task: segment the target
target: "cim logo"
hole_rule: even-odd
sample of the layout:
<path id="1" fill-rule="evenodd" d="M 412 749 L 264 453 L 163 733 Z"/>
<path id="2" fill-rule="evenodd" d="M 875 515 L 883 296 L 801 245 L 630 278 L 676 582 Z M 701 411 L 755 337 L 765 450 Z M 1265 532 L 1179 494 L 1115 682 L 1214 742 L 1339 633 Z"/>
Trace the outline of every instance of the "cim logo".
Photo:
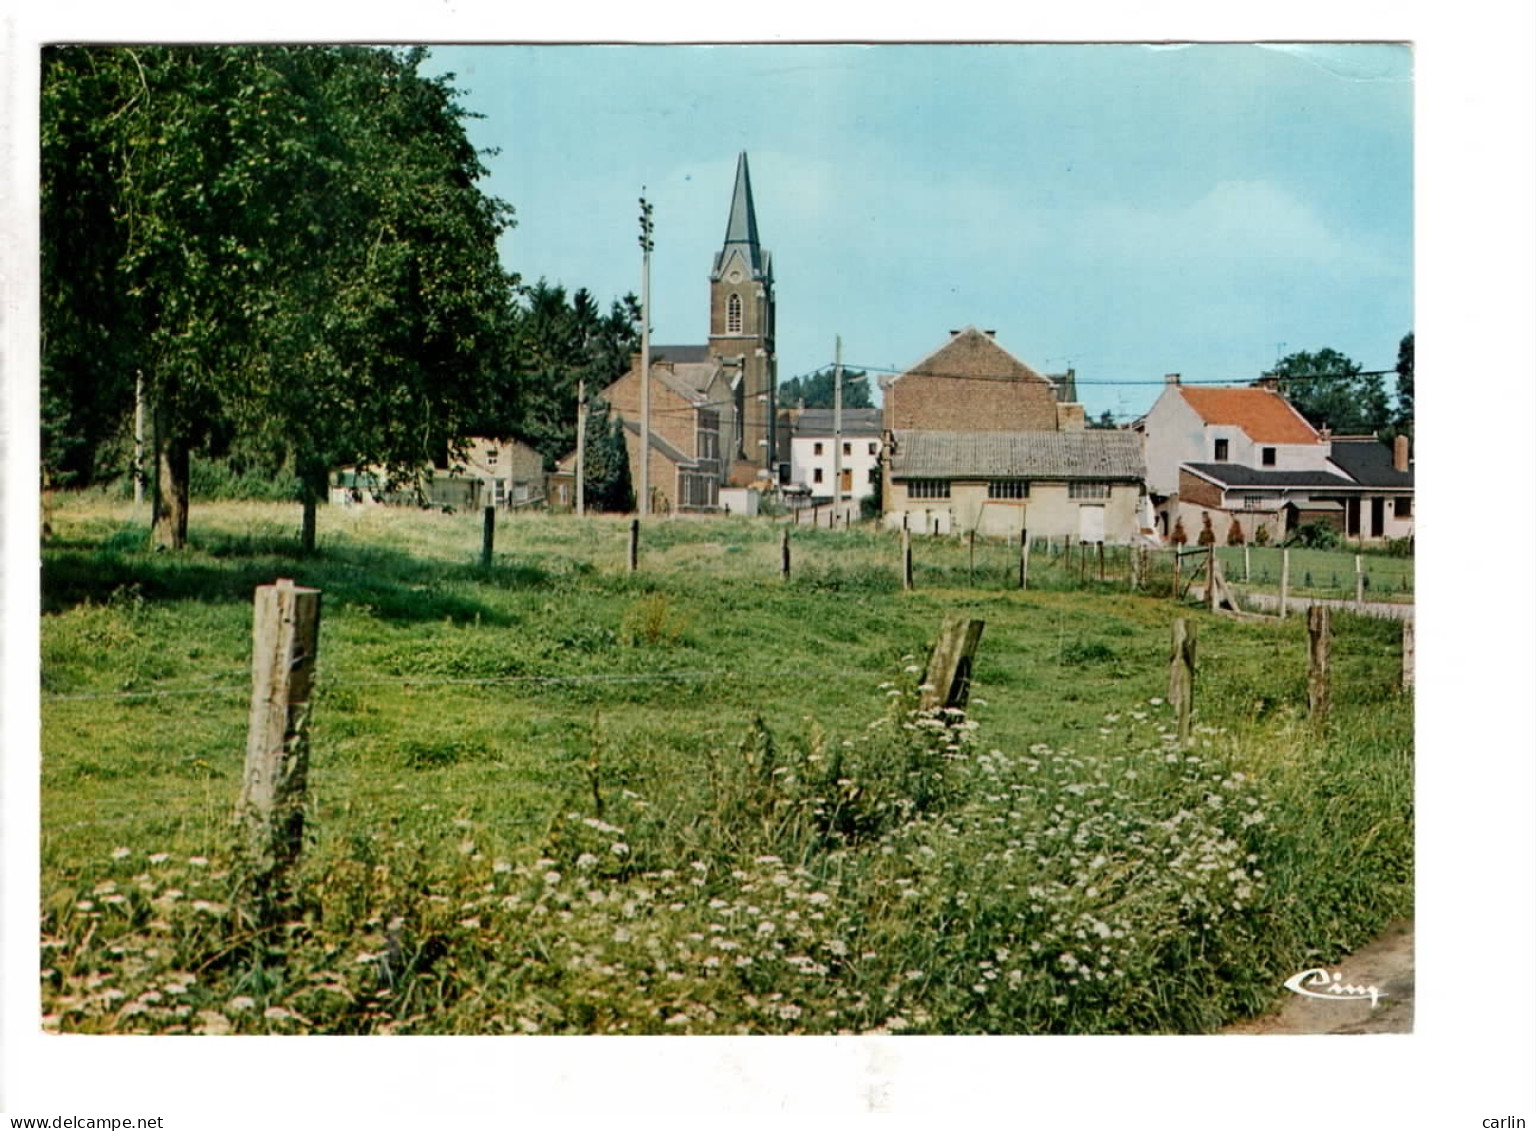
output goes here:
<path id="1" fill-rule="evenodd" d="M 1344 983 L 1340 972 L 1330 973 L 1324 968 L 1313 968 L 1294 975 L 1284 983 L 1284 987 L 1299 995 L 1321 1000 L 1369 1000 L 1372 1008 L 1376 1007 L 1379 998 L 1387 996 L 1374 986 L 1361 986 Z"/>

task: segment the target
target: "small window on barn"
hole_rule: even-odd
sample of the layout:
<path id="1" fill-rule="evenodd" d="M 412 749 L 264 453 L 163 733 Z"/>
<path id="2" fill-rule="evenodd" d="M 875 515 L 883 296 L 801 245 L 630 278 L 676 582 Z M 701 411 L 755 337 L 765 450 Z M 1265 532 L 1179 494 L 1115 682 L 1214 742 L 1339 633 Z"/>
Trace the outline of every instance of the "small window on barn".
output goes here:
<path id="1" fill-rule="evenodd" d="M 743 313 L 741 297 L 734 293 L 729 296 L 727 307 L 727 333 L 738 334 L 742 332 L 743 324 Z"/>
<path id="2" fill-rule="evenodd" d="M 1399 496 L 1394 499 L 1394 517 L 1401 519 L 1412 518 L 1412 498 L 1409 496 Z"/>
<path id="3" fill-rule="evenodd" d="M 988 499 L 1019 500 L 1027 498 L 1028 494 L 1028 485 L 1026 480 L 1002 480 L 988 482 Z"/>
<path id="4" fill-rule="evenodd" d="M 908 482 L 908 497 L 914 499 L 946 499 L 950 497 L 950 481 L 946 479 L 915 479 Z"/>
<path id="5" fill-rule="evenodd" d="M 1274 467 L 1276 464 L 1276 448 L 1271 446 L 1261 448 L 1261 461 L 1263 466 L 1268 467 Z"/>
<path id="6" fill-rule="evenodd" d="M 1214 460 L 1220 462 L 1228 461 L 1228 455 L 1229 443 L 1227 439 L 1219 438 L 1214 441 Z"/>

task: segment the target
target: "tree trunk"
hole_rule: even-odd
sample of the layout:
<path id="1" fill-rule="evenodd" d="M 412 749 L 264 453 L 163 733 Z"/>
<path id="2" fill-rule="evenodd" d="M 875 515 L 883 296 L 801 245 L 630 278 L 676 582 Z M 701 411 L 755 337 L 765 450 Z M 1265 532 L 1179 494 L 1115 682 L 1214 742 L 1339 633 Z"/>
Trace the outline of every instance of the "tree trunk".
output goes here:
<path id="1" fill-rule="evenodd" d="M 156 549 L 180 550 L 185 548 L 188 528 L 190 463 L 190 445 L 169 423 L 166 413 L 157 405 L 154 416 L 155 432 L 156 470 L 152 514 L 152 542 Z"/>
<path id="2" fill-rule="evenodd" d="M 308 468 L 300 472 L 300 495 L 302 506 L 301 542 L 300 551 L 302 556 L 310 556 L 316 552 L 317 540 L 317 511 L 319 501 L 325 497 L 328 476 L 323 468 L 318 471 Z"/>

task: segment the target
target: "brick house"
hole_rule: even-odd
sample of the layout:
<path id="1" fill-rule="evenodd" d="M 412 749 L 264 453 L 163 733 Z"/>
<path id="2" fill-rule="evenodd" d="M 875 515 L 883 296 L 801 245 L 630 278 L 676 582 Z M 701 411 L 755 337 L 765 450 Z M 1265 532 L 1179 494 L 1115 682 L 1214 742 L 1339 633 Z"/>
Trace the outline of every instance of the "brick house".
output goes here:
<path id="1" fill-rule="evenodd" d="M 740 153 L 724 240 L 710 271 L 708 342 L 697 345 L 650 346 L 650 449 L 647 453 L 652 512 L 717 509 L 721 486 L 750 486 L 773 468 L 779 444 L 776 423 L 775 297 L 771 255 L 760 243 L 746 153 Z M 633 482 L 638 493 L 642 482 L 640 445 L 642 361 L 636 354 L 628 371 L 600 394 L 626 429 Z"/>
<path id="2" fill-rule="evenodd" d="M 903 373 L 881 380 L 885 430 L 916 430 L 947 432 L 1034 432 L 1082 429 L 1085 423 L 1082 406 L 1064 399 L 1065 386 L 1025 364 L 997 343 L 993 333 L 973 326 L 951 332 L 949 341 Z"/>
<path id="3" fill-rule="evenodd" d="M 945 432 L 898 429 L 890 435 L 885 525 L 939 534 L 974 530 L 985 535 L 1016 535 L 1027 528 L 1031 536 L 1126 544 L 1136 539 L 1143 524 L 1144 470 L 1141 440 L 1130 432 L 1111 430 Z"/>
<path id="4" fill-rule="evenodd" d="M 1218 540 L 1225 541 L 1234 522 L 1249 542 L 1263 530 L 1270 541 L 1281 542 L 1303 523 L 1323 523 L 1349 538 L 1365 541 L 1408 536 L 1412 530 L 1412 476 L 1405 437 L 1393 450 L 1373 437 L 1335 437 L 1313 428 L 1274 387 L 1188 388 L 1171 374 L 1160 397 L 1134 428 L 1145 444 L 1148 483 L 1161 535 L 1170 536 L 1180 523 L 1188 540 L 1196 540 L 1208 514 Z"/>

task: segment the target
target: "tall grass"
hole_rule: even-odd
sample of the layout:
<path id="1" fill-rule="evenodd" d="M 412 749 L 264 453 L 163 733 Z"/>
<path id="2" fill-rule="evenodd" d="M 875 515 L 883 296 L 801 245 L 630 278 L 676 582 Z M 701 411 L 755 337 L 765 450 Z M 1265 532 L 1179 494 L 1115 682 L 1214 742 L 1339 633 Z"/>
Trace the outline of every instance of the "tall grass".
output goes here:
<path id="1" fill-rule="evenodd" d="M 1323 730 L 1307 719 L 1303 627 L 1241 624 L 1114 591 L 897 590 L 885 560 L 891 539 L 865 532 L 800 533 L 793 581 L 776 580 L 777 528 L 744 520 L 650 524 L 639 576 L 624 573 L 624 524 L 515 518 L 489 571 L 478 567 L 478 517 L 324 511 L 320 555 L 300 560 L 286 540 L 285 508 L 211 507 L 187 555 L 151 555 L 124 545 L 133 523 L 94 506 L 60 508 L 60 545 L 45 552 L 42 975 L 46 1025 L 63 1031 L 412 1033 L 1201 1032 L 1267 1006 L 1289 974 L 1336 958 L 1412 908 L 1412 710 L 1396 690 L 1393 626 L 1336 617 L 1334 716 Z M 238 916 L 229 812 L 238 788 L 248 681 L 250 586 L 281 574 L 325 589 L 308 843 L 285 921 L 258 931 Z M 970 714 L 916 710 L 922 658 L 942 612 L 956 606 L 987 619 Z M 1166 703 L 1167 624 L 1176 612 L 1201 622 L 1195 744 L 1180 748 Z"/>

